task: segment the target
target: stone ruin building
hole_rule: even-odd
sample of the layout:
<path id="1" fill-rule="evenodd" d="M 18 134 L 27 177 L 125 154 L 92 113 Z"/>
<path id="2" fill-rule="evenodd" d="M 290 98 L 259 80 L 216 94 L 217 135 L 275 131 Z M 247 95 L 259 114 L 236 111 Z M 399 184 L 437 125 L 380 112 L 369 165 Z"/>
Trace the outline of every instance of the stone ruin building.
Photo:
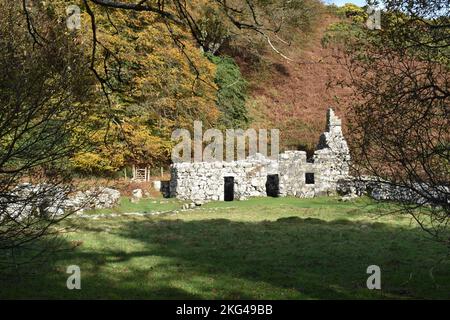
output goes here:
<path id="1" fill-rule="evenodd" d="M 228 162 L 187 162 L 175 163 L 171 167 L 170 196 L 185 200 L 199 201 L 220 200 L 230 201 L 235 200 L 242 200 L 252 197 L 280 196 L 311 197 L 323 195 L 333 195 L 337 193 L 339 181 L 348 178 L 350 156 L 348 146 L 342 132 L 341 121 L 330 108 L 327 113 L 327 121 L 326 130 L 321 136 L 315 152 L 312 158 L 308 159 L 305 151 L 287 151 L 278 155 L 278 159 L 273 160 L 258 153 L 250 156 L 243 160 Z"/>

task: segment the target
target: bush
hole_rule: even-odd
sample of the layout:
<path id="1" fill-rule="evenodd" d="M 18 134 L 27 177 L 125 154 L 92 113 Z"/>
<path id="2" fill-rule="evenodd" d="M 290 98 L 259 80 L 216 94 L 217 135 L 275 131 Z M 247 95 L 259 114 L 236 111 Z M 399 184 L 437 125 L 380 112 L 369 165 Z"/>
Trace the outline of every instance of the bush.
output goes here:
<path id="1" fill-rule="evenodd" d="M 343 18 L 349 18 L 353 20 L 353 22 L 358 23 L 364 23 L 367 19 L 367 14 L 364 9 L 356 5 L 349 3 L 347 3 L 343 6 L 338 8 L 336 12 L 338 16 L 342 17 Z"/>

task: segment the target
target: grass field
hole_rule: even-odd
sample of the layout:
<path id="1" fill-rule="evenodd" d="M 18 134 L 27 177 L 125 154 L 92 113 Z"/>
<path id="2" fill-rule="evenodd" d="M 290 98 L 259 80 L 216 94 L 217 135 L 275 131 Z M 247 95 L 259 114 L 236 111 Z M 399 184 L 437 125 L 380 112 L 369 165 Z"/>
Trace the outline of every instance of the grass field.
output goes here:
<path id="1" fill-rule="evenodd" d="M 379 207 L 365 198 L 352 202 L 340 202 L 332 198 L 299 199 L 293 198 L 261 198 L 238 202 L 214 202 L 190 211 L 172 211 L 182 204 L 173 200 L 147 200 L 137 204 L 129 204 L 126 198 L 115 212 L 144 211 L 171 211 L 162 215 L 141 217 L 127 216 L 104 218 L 72 218 L 63 223 L 68 229 L 78 229 L 65 235 L 66 245 L 77 244 L 75 249 L 60 252 L 54 260 L 41 267 L 34 267 L 32 275 L 1 278 L 0 298 L 10 298 L 97 299 L 101 298 L 176 299 L 373 299 L 383 298 L 410 299 L 450 298 L 450 260 L 439 261 L 448 254 L 448 248 L 432 241 L 407 217 L 386 215 L 390 207 Z M 367 290 L 366 285 L 367 275 L 366 270 L 369 265 L 378 265 L 381 269 L 381 290 Z M 81 290 L 67 290 L 66 285 L 68 265 L 78 265 L 81 269 Z"/>

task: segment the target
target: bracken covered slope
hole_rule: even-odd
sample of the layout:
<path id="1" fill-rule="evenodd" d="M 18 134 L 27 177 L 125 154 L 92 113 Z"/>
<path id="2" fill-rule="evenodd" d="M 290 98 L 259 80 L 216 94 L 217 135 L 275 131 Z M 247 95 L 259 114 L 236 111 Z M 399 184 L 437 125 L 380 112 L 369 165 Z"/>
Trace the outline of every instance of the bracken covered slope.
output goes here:
<path id="1" fill-rule="evenodd" d="M 322 47 L 321 40 L 327 27 L 339 19 L 323 12 L 317 20 L 315 30 L 308 38 L 304 37 L 282 52 L 293 61 L 286 59 L 272 50 L 268 50 L 264 58 L 269 61 L 268 66 L 265 71 L 251 69 L 238 59 L 244 74 L 250 81 L 250 97 L 248 105 L 253 119 L 253 127 L 257 128 L 268 127 L 281 129 L 280 143 L 284 149 L 302 149 L 310 151 L 315 147 L 320 133 L 324 131 L 326 119 L 326 112 L 330 105 L 343 120 L 343 127 L 345 128 L 346 111 L 351 103 L 351 89 L 335 85 L 338 80 L 346 77 L 345 71 L 338 65 L 333 53 L 333 49 Z"/>

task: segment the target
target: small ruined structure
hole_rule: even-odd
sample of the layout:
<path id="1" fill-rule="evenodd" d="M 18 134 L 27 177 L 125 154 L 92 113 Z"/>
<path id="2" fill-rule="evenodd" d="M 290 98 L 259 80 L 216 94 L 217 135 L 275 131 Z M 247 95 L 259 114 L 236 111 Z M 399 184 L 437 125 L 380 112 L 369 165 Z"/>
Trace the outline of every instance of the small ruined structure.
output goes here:
<path id="1" fill-rule="evenodd" d="M 201 201 L 210 200 L 242 200 L 250 197 L 277 196 L 313 197 L 320 195 L 331 195 L 336 194 L 339 180 L 348 178 L 350 156 L 347 144 L 342 133 L 341 121 L 330 108 L 327 114 L 327 122 L 326 131 L 321 135 L 317 148 L 312 159 L 307 159 L 306 151 L 287 151 L 278 155 L 278 159 L 273 160 L 257 153 L 243 160 L 228 162 L 185 162 L 173 164 L 171 168 L 170 196 L 185 200 Z"/>

